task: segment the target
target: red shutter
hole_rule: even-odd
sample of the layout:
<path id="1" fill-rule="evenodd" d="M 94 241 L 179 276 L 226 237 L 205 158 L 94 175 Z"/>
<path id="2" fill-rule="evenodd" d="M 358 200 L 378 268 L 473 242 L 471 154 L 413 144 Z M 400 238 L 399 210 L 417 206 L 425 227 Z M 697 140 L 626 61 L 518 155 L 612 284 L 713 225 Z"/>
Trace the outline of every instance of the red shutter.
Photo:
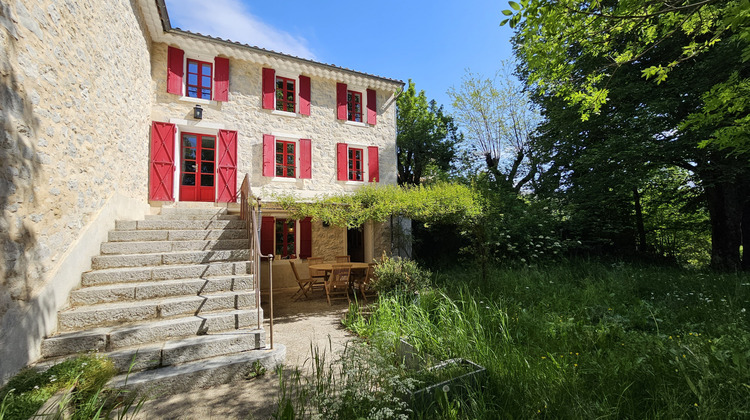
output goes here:
<path id="1" fill-rule="evenodd" d="M 347 85 L 343 83 L 337 83 L 337 118 L 341 120 L 347 120 Z"/>
<path id="2" fill-rule="evenodd" d="M 368 146 L 368 166 L 369 182 L 379 182 L 379 168 L 378 147 L 374 146 Z"/>
<path id="3" fill-rule="evenodd" d="M 376 125 L 377 115 L 377 98 L 376 91 L 371 89 L 366 89 L 367 101 L 367 123 L 372 125 Z"/>
<path id="4" fill-rule="evenodd" d="M 275 176 L 275 138 L 273 135 L 263 134 L 263 160 L 262 175 L 265 176 L 271 177 Z"/>
<path id="5" fill-rule="evenodd" d="M 305 259 L 312 256 L 312 236 L 311 217 L 300 220 L 300 253 L 299 257 Z"/>
<path id="6" fill-rule="evenodd" d="M 275 70 L 268 68 L 262 68 L 262 109 L 275 109 L 275 82 L 276 84 Z"/>
<path id="7" fill-rule="evenodd" d="M 345 143 L 337 143 L 337 180 L 342 181 L 348 181 L 348 145 Z"/>
<path id="8" fill-rule="evenodd" d="M 260 242 L 261 254 L 265 256 L 270 254 L 274 254 L 275 219 L 272 217 L 265 216 L 267 217 L 262 217 L 261 225 Z"/>
<path id="9" fill-rule="evenodd" d="M 215 75 L 214 92 L 214 100 L 219 101 L 228 101 L 229 79 L 229 59 L 221 57 L 215 57 L 215 66 L 214 71 Z"/>
<path id="10" fill-rule="evenodd" d="M 305 115 L 310 115 L 311 101 L 311 79 L 307 76 L 299 75 L 299 92 L 300 114 Z"/>
<path id="11" fill-rule="evenodd" d="M 218 136 L 219 156 L 217 163 L 217 171 L 216 176 L 218 192 L 217 198 L 217 202 L 237 202 L 236 194 L 237 188 L 237 131 L 219 130 Z"/>
<path id="12" fill-rule="evenodd" d="M 311 139 L 300 139 L 299 142 L 300 164 L 299 179 L 311 179 Z"/>
<path id="13" fill-rule="evenodd" d="M 168 50 L 167 66 L 168 64 L 167 73 L 167 92 L 173 94 L 182 95 L 182 82 L 184 70 L 183 68 L 184 58 L 184 51 L 170 46 Z"/>
<path id="14" fill-rule="evenodd" d="M 175 164 L 174 157 L 174 147 L 175 125 L 170 123 L 152 122 L 151 139 L 150 185 L 149 199 L 157 201 L 174 201 L 173 194 L 173 184 Z"/>

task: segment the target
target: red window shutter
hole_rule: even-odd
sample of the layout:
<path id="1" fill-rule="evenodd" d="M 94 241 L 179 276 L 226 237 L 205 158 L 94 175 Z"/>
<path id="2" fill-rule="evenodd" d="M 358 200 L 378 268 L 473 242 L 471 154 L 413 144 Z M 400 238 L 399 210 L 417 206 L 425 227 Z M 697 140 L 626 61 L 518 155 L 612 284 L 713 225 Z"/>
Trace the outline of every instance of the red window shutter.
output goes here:
<path id="1" fill-rule="evenodd" d="M 340 120 L 347 120 L 347 85 L 343 83 L 337 83 L 337 118 Z"/>
<path id="2" fill-rule="evenodd" d="M 276 78 L 274 69 L 266 68 L 262 68 L 262 109 L 275 109 L 275 92 Z"/>
<path id="3" fill-rule="evenodd" d="M 300 242 L 300 258 L 306 259 L 312 255 L 312 236 L 311 217 L 300 220 L 300 236 L 299 234 Z"/>
<path id="4" fill-rule="evenodd" d="M 151 133 L 151 151 L 149 199 L 156 201 L 174 201 L 173 194 L 174 168 L 175 170 L 174 149 L 175 125 L 169 123 L 153 122 Z"/>
<path id="5" fill-rule="evenodd" d="M 182 95 L 182 85 L 184 69 L 183 67 L 184 59 L 184 51 L 170 46 L 168 48 L 167 67 L 167 92 L 173 94 Z"/>
<path id="6" fill-rule="evenodd" d="M 368 166 L 369 182 L 379 182 L 379 166 L 378 147 L 374 146 L 368 146 Z"/>
<path id="7" fill-rule="evenodd" d="M 376 91 L 371 89 L 366 89 L 367 101 L 367 120 L 368 124 L 375 125 L 377 118 L 377 114 Z"/>
<path id="8" fill-rule="evenodd" d="M 218 144 L 219 148 L 218 153 L 216 180 L 217 190 L 218 188 L 217 202 L 237 202 L 236 194 L 237 188 L 237 131 L 219 130 L 218 137 Z"/>
<path id="9" fill-rule="evenodd" d="M 229 79 L 229 58 L 215 57 L 215 61 L 214 76 L 215 80 L 214 87 L 214 100 L 219 101 L 228 101 Z"/>
<path id="10" fill-rule="evenodd" d="M 348 145 L 345 143 L 337 143 L 337 180 L 342 181 L 348 181 Z"/>
<path id="11" fill-rule="evenodd" d="M 311 79 L 307 76 L 299 75 L 299 102 L 300 106 L 299 110 L 300 114 L 305 115 L 310 115 L 311 102 Z"/>
<path id="12" fill-rule="evenodd" d="M 274 254 L 274 247 L 275 225 L 275 218 L 266 216 L 267 217 L 262 217 L 261 225 L 260 242 L 261 254 L 265 256 L 270 254 Z"/>
<path id="13" fill-rule="evenodd" d="M 263 139 L 263 160 L 262 175 L 265 176 L 271 177 L 275 176 L 275 137 L 272 135 L 264 134 Z"/>
<path id="14" fill-rule="evenodd" d="M 311 179 L 311 139 L 299 139 L 299 146 L 300 162 L 299 179 Z"/>

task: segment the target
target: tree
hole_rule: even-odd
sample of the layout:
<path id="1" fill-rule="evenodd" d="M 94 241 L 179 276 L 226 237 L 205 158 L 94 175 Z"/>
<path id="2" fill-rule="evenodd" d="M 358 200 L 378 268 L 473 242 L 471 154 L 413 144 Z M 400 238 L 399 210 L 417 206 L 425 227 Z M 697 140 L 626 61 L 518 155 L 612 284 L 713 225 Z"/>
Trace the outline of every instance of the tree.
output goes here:
<path id="1" fill-rule="evenodd" d="M 448 172 L 452 167 L 452 163 L 456 155 L 456 146 L 464 139 L 458 132 L 452 118 L 444 113 L 442 106 L 438 106 L 434 100 L 428 102 L 424 91 L 416 92 L 415 84 L 410 80 L 408 88 L 399 95 L 397 101 L 398 108 L 397 129 L 398 179 L 399 185 L 418 185 L 422 183 L 423 178 L 431 172 Z"/>
<path id="2" fill-rule="evenodd" d="M 450 87 L 448 94 L 452 100 L 456 120 L 466 134 L 474 153 L 480 155 L 486 168 L 495 179 L 499 183 L 509 190 L 517 193 L 538 174 L 538 162 L 530 146 L 531 134 L 539 121 L 539 117 L 522 85 L 511 76 L 509 64 L 505 62 L 493 79 L 487 79 L 467 71 L 460 88 Z"/>
<path id="3" fill-rule="evenodd" d="M 747 80 L 749 70 L 740 57 L 744 47 L 733 39 L 715 41 L 704 50 L 680 59 L 668 70 L 669 78 L 666 83 L 655 83 L 642 77 L 668 57 L 681 57 L 685 47 L 699 41 L 700 37 L 679 33 L 664 37 L 639 54 L 637 59 L 613 67 L 612 57 L 621 53 L 623 46 L 642 43 L 642 32 L 620 33 L 611 41 L 598 31 L 604 30 L 596 23 L 605 18 L 593 16 L 590 26 L 576 26 L 580 33 L 574 34 L 560 28 L 559 38 L 566 38 L 560 43 L 550 28 L 559 28 L 559 21 L 581 15 L 578 10 L 568 10 L 574 2 L 562 2 L 561 9 L 554 6 L 548 21 L 539 16 L 533 29 L 523 22 L 515 38 L 516 50 L 521 62 L 520 71 L 544 112 L 546 121 L 539 137 L 540 146 L 551 158 L 550 168 L 556 173 L 561 186 L 599 185 L 622 194 L 643 188 L 654 171 L 678 166 L 694 176 L 693 186 L 703 197 L 710 215 L 712 244 L 711 261 L 714 268 L 734 271 L 744 263 L 739 253 L 741 241 L 749 238 L 741 235 L 743 212 L 748 208 L 750 171 L 749 159 L 736 148 L 722 150 L 707 140 L 732 119 L 727 113 L 713 122 L 703 119 L 701 124 L 689 123 L 693 115 L 706 111 L 705 104 L 713 89 L 735 77 Z M 601 82 L 606 88 L 607 101 L 600 101 L 594 113 L 583 92 Z M 530 51 L 547 54 L 543 63 L 536 57 L 527 56 Z M 557 44 L 557 49 L 549 50 L 547 45 L 532 45 L 539 42 Z M 591 43 L 590 37 L 602 37 L 601 44 Z M 592 75 L 599 75 L 594 85 L 588 84 Z M 655 31 L 661 31 L 662 23 L 654 21 Z M 559 72 L 543 69 L 543 66 L 558 67 Z M 605 46 L 614 49 L 608 53 L 599 49 Z M 647 30 L 648 26 L 643 22 L 640 30 Z M 713 33 L 703 33 L 710 40 Z M 608 16 L 615 13 L 598 11 Z M 550 77 L 561 77 L 556 82 Z"/>

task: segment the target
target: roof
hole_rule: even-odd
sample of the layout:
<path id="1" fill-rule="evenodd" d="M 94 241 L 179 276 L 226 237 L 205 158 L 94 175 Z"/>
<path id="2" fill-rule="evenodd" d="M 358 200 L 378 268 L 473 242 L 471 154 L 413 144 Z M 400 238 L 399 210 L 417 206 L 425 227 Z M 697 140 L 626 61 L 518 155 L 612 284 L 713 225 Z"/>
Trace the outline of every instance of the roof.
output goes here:
<path id="1" fill-rule="evenodd" d="M 406 83 L 400 80 L 388 78 L 354 70 L 336 65 L 324 63 L 287 54 L 221 38 L 188 31 L 177 28 L 173 28 L 169 19 L 167 8 L 164 0 L 154 0 L 161 24 L 164 33 L 176 34 L 196 38 L 215 43 L 220 43 L 229 46 L 246 50 L 250 52 L 271 56 L 278 59 L 284 59 L 298 62 L 303 65 L 321 66 L 350 74 L 358 78 L 376 79 L 382 83 L 402 86 Z"/>

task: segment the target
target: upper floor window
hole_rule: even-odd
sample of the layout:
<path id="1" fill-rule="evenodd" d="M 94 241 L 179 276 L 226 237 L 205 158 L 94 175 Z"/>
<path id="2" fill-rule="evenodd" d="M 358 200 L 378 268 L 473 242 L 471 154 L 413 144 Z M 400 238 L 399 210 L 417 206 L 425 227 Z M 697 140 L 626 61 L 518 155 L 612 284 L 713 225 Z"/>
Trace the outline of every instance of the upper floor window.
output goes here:
<path id="1" fill-rule="evenodd" d="M 228 101 L 229 81 L 229 58 L 215 56 L 212 63 L 210 58 L 199 60 L 200 56 L 186 59 L 184 50 L 169 46 L 167 53 L 167 92 L 178 95 L 205 100 Z"/>
<path id="2" fill-rule="evenodd" d="M 358 122 L 362 122 L 362 104 L 363 106 L 362 98 L 362 94 L 363 93 L 349 90 L 347 93 L 347 120 L 352 121 Z"/>
<path id="3" fill-rule="evenodd" d="M 210 100 L 212 96 L 212 64 L 210 63 L 189 59 L 187 61 L 187 73 L 186 96 L 190 97 Z"/>
<path id="4" fill-rule="evenodd" d="M 276 76 L 276 110 L 290 112 L 295 112 L 295 80 Z"/>
<path id="5" fill-rule="evenodd" d="M 275 176 L 280 177 L 284 177 L 295 178 L 296 159 L 295 148 L 296 145 L 294 141 L 276 140 L 276 163 Z"/>
<path id="6" fill-rule="evenodd" d="M 357 148 L 348 148 L 348 180 L 357 181 L 363 181 L 363 149 Z"/>

